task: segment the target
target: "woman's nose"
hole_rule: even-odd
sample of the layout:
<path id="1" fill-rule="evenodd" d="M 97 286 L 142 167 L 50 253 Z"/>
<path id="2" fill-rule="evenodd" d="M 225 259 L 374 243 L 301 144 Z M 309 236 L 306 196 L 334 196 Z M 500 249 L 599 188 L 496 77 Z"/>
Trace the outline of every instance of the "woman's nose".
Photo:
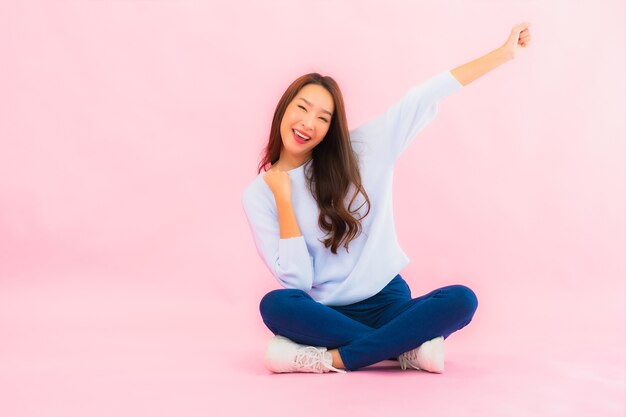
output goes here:
<path id="1" fill-rule="evenodd" d="M 308 130 L 312 130 L 313 125 L 313 121 L 311 117 L 307 117 L 303 119 L 302 118 L 301 123 L 303 127 L 304 128 Z"/>

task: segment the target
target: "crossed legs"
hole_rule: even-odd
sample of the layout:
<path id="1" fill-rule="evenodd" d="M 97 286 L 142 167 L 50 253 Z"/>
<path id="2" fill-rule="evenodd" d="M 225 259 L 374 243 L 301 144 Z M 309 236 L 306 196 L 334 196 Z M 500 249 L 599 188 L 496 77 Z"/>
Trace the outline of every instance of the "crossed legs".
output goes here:
<path id="1" fill-rule="evenodd" d="M 471 320 L 477 307 L 477 299 L 472 290 L 462 285 L 453 285 L 437 289 L 425 295 L 412 299 L 408 287 L 398 275 L 382 292 L 368 299 L 346 306 L 327 306 L 317 302 L 302 290 L 284 289 L 271 291 L 261 300 L 260 309 L 264 322 L 274 334 L 284 336 L 299 344 L 329 348 L 334 364 L 352 371 L 384 360 L 394 358 L 419 346 L 423 343 L 440 336 L 446 338 L 452 333 L 466 326 Z"/>

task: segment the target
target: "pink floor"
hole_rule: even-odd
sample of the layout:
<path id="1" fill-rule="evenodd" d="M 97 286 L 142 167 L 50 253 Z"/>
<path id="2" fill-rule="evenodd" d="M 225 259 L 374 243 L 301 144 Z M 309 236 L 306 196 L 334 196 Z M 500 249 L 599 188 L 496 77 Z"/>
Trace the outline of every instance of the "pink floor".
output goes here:
<path id="1" fill-rule="evenodd" d="M 255 315 L 242 314 L 250 300 L 218 299 L 205 291 L 175 291 L 170 287 L 94 280 L 90 285 L 67 279 L 63 284 L 40 283 L 6 286 L 0 294 L 0 417 L 199 416 L 411 416 L 418 415 L 457 416 L 625 416 L 624 314 L 613 314 L 611 320 L 601 320 L 603 304 L 595 300 L 579 306 L 580 310 L 596 308 L 596 316 L 581 315 L 575 323 L 564 323 L 554 310 L 547 316 L 529 316 L 519 335 L 512 332 L 489 336 L 506 328 L 487 316 L 494 303 L 484 299 L 480 308 L 484 310 L 467 329 L 450 337 L 446 343 L 446 373 L 440 376 L 416 371 L 400 371 L 394 362 L 386 362 L 349 374 L 270 374 L 262 367 L 263 346 L 269 335 Z M 552 335 L 555 322 L 563 325 L 558 334 Z M 624 308 L 611 302 L 619 298 L 609 296 L 609 305 Z"/>

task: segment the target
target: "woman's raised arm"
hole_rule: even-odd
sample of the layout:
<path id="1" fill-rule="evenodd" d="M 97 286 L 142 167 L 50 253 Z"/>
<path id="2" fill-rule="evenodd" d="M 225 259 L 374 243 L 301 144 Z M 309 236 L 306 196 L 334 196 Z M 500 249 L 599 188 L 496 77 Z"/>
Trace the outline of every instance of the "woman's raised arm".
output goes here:
<path id="1" fill-rule="evenodd" d="M 520 23 L 513 27 L 511 33 L 506 41 L 502 46 L 483 56 L 456 68 L 450 71 L 455 78 L 464 86 L 485 74 L 500 65 L 515 58 L 520 48 L 526 48 L 531 40 L 529 29 L 531 23 Z"/>

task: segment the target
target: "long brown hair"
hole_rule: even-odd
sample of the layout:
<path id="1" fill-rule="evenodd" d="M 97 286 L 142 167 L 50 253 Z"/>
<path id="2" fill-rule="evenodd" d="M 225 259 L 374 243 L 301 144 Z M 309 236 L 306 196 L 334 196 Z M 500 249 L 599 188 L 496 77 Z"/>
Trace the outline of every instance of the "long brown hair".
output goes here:
<path id="1" fill-rule="evenodd" d="M 259 166 L 258 172 L 277 162 L 279 158 L 282 145 L 280 127 L 282 119 L 287 107 L 305 85 L 316 84 L 325 88 L 333 98 L 335 108 L 326 137 L 312 149 L 311 173 L 307 177 L 310 189 L 316 201 L 320 211 L 318 222 L 321 229 L 326 232 L 326 238 L 321 242 L 335 254 L 339 246 L 343 245 L 348 251 L 348 244 L 362 232 L 361 220 L 369 214 L 370 208 L 369 198 L 362 184 L 357 157 L 351 146 L 342 94 L 334 78 L 316 73 L 311 73 L 299 77 L 287 88 L 278 103 L 273 118 L 268 142 Z M 365 200 L 359 207 L 352 210 L 352 206 L 360 192 Z M 357 219 L 355 216 L 364 205 L 368 205 L 366 212 Z M 347 208 L 344 201 L 352 187 L 353 192 Z"/>

